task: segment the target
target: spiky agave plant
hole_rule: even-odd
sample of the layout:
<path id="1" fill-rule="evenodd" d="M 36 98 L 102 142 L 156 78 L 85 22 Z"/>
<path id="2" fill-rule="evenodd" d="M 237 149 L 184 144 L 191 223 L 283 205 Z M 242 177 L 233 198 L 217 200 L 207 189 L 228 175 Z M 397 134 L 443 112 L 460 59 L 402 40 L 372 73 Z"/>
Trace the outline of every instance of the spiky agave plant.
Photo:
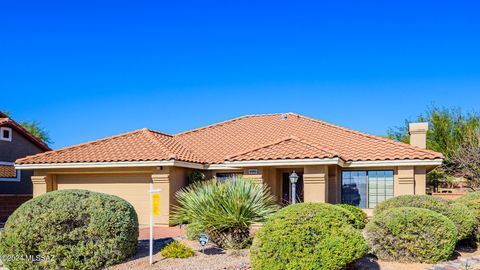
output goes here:
<path id="1" fill-rule="evenodd" d="M 268 217 L 275 213 L 278 208 L 268 186 L 260 184 L 256 184 L 247 179 L 236 177 L 228 180 L 223 183 L 218 183 L 214 180 L 195 183 L 176 193 L 178 205 L 174 207 L 172 217 L 172 223 L 176 224 L 181 223 L 195 223 L 201 226 L 209 235 L 211 240 L 219 246 L 229 248 L 244 248 L 248 242 L 250 225 L 265 222 Z"/>

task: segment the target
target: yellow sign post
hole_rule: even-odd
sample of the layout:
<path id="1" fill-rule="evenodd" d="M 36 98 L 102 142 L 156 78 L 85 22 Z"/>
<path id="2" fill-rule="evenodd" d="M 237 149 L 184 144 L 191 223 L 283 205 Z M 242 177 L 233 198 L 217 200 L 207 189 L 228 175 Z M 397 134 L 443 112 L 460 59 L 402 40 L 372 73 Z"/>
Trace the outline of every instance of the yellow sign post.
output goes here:
<path id="1" fill-rule="evenodd" d="M 153 189 L 153 185 L 154 184 L 150 183 L 149 198 L 150 196 L 150 229 L 149 250 L 149 257 L 150 265 L 154 264 L 153 263 L 153 219 L 154 215 L 156 217 L 160 216 L 160 195 L 161 189 Z"/>
<path id="2" fill-rule="evenodd" d="M 156 193 L 153 193 L 152 196 L 152 214 L 155 218 L 156 217 L 160 216 L 160 194 Z"/>

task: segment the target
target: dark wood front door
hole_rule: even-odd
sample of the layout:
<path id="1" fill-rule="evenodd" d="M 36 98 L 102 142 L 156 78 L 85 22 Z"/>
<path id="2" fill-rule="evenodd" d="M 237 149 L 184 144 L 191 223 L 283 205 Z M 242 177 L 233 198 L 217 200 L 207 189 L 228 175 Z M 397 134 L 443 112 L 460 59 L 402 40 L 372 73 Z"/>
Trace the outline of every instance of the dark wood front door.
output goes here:
<path id="1" fill-rule="evenodd" d="M 291 198 L 291 187 L 292 185 L 289 178 L 290 174 L 291 173 L 283 173 L 282 176 L 282 203 L 287 204 L 291 204 L 292 199 Z M 304 200 L 304 193 L 303 174 L 301 173 L 297 173 L 299 177 L 296 184 L 296 202 L 303 202 Z"/>

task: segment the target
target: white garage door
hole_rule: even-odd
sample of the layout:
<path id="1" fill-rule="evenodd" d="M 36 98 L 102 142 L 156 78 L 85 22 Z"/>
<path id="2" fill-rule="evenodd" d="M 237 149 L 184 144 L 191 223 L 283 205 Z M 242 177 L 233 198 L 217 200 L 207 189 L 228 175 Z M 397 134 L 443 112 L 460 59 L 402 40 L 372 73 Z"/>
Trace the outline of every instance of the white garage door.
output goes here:
<path id="1" fill-rule="evenodd" d="M 57 175 L 57 182 L 58 190 L 71 189 L 81 189 L 105 193 L 118 196 L 130 202 L 134 207 L 138 215 L 139 223 L 145 225 L 149 223 L 149 218 L 148 214 L 149 210 L 148 193 L 151 176 L 147 174 L 84 174 L 80 175 Z"/>

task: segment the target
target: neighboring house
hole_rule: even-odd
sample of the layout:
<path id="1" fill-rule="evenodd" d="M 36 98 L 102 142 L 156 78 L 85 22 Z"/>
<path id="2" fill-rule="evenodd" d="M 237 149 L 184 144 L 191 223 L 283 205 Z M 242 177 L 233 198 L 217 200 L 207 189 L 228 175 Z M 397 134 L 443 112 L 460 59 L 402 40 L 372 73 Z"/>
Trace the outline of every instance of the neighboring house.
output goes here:
<path id="1" fill-rule="evenodd" d="M 150 182 L 157 189 L 161 189 L 161 216 L 155 219 L 155 224 L 168 226 L 169 213 L 175 202 L 175 193 L 187 185 L 189 173 L 193 170 L 202 170 L 209 178 L 214 176 L 223 181 L 238 173 L 256 182 L 268 184 L 279 203 L 291 201 L 291 187 L 288 176 L 294 171 L 300 175 L 296 196 L 301 201 L 309 202 L 352 203 L 369 210 L 378 203 L 393 196 L 408 194 L 425 194 L 426 184 L 426 173 L 442 163 L 442 154 L 424 149 L 428 125 L 424 123 L 411 124 L 411 145 L 356 131 L 304 116 L 292 113 L 280 114 L 252 115 L 237 118 L 174 135 L 143 129 L 17 160 L 17 168 L 23 170 L 34 170 L 36 174 L 32 178 L 35 196 L 54 190 L 69 189 L 85 189 L 118 195 L 132 203 L 138 213 L 140 224 L 148 224 L 148 191 Z"/>
<path id="2" fill-rule="evenodd" d="M 13 120 L 9 118 L 6 114 L 0 112 L 0 222 L 4 222 L 15 209 L 24 202 L 32 197 L 32 188 L 31 177 L 34 172 L 30 170 L 20 171 L 15 169 L 14 164 L 16 159 L 51 150 L 46 144 L 31 134 Z"/>

